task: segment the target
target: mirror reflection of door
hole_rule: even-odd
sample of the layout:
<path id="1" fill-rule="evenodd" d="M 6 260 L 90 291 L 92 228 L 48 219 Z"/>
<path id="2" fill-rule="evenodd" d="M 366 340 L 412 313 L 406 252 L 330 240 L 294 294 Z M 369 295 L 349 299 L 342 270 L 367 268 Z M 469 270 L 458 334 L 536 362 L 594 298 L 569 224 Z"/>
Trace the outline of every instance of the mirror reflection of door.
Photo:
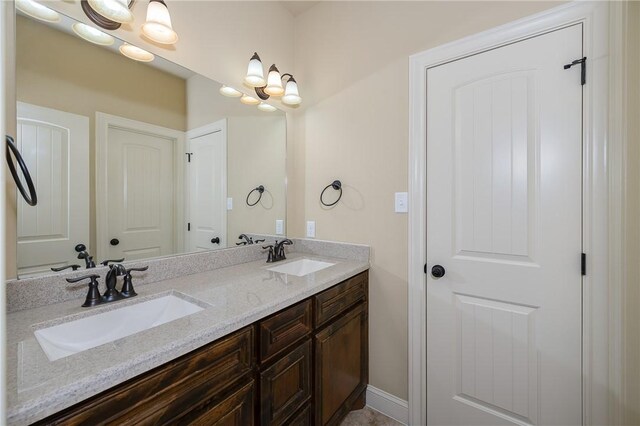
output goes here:
<path id="1" fill-rule="evenodd" d="M 106 161 L 105 174 L 106 192 L 98 194 L 102 208 L 98 210 L 98 216 L 105 215 L 98 223 L 104 226 L 98 237 L 99 245 L 105 249 L 101 257 L 112 259 L 124 258 L 130 260 L 169 255 L 175 253 L 177 244 L 178 225 L 175 206 L 182 205 L 178 201 L 176 191 L 179 186 L 179 174 L 176 170 L 177 157 L 181 149 L 177 146 L 182 138 L 182 132 L 99 113 L 98 128 L 98 149 L 106 149 Z"/>
<path id="2" fill-rule="evenodd" d="M 24 274 L 49 271 L 49 268 L 78 263 L 74 246 L 79 243 L 89 245 L 89 121 L 87 117 L 25 103 L 18 102 L 17 108 L 18 138 L 18 146 L 31 173 L 38 192 L 38 204 L 34 207 L 28 206 L 21 197 L 17 197 L 18 203 L 18 272 Z"/>
<path id="3" fill-rule="evenodd" d="M 188 167 L 189 179 L 189 194 L 190 198 L 189 209 L 190 230 L 189 235 L 189 251 L 209 250 L 215 248 L 226 247 L 227 233 L 226 215 L 227 171 L 227 151 L 226 120 L 223 119 L 209 125 L 192 130 L 188 132 L 189 153 L 190 159 Z"/>

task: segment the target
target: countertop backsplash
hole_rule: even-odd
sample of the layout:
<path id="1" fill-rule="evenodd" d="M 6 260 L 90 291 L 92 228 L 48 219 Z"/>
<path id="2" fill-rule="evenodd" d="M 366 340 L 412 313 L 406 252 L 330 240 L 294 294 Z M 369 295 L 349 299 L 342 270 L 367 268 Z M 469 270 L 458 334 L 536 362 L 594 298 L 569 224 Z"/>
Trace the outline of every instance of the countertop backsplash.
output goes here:
<path id="1" fill-rule="evenodd" d="M 128 267 L 150 266 L 148 271 L 134 275 L 134 286 L 141 286 L 182 276 L 190 275 L 267 258 L 261 244 L 250 245 L 218 250 L 199 252 L 163 258 L 149 259 L 138 262 L 126 263 Z M 100 275 L 100 291 L 104 291 L 104 278 L 109 268 L 100 266 L 89 271 L 84 269 L 73 272 L 61 273 L 22 279 L 13 279 L 6 282 L 7 313 L 54 304 L 75 299 L 82 300 L 87 294 L 87 283 L 68 284 L 65 279 L 94 273 Z M 333 257 L 359 261 L 369 261 L 370 247 L 364 245 L 307 239 L 292 239 L 295 245 L 284 247 L 289 252 Z"/>

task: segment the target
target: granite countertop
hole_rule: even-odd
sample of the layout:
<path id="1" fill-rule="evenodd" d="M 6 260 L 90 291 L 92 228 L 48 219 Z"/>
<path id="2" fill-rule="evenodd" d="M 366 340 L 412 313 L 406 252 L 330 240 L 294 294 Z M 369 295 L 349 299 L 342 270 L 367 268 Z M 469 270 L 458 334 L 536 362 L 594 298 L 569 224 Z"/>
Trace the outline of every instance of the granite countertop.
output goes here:
<path id="1" fill-rule="evenodd" d="M 341 259 L 307 254 L 291 253 L 286 261 L 267 265 L 261 260 L 162 281 L 136 288 L 138 297 L 93 308 L 81 308 L 81 299 L 11 313 L 7 317 L 7 419 L 10 425 L 28 424 L 37 421 L 178 357 L 328 288 L 369 268 L 369 262 Z M 181 293 L 188 300 L 192 298 L 205 309 L 193 314 L 136 334 L 54 361 L 49 361 L 32 333 L 44 323 L 65 322 L 70 317 L 81 317 L 158 297 L 173 292 Z M 306 258 L 334 263 L 331 267 L 300 277 L 267 271 L 270 267 L 283 264 L 299 258 Z"/>

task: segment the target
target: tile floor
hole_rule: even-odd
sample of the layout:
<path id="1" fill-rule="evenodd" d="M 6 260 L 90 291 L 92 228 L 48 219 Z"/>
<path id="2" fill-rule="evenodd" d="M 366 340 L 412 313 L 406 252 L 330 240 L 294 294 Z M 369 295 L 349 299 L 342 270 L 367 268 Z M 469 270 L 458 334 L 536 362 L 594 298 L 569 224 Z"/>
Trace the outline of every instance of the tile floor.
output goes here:
<path id="1" fill-rule="evenodd" d="M 366 406 L 364 409 L 350 412 L 340 426 L 401 426 L 402 424 Z"/>

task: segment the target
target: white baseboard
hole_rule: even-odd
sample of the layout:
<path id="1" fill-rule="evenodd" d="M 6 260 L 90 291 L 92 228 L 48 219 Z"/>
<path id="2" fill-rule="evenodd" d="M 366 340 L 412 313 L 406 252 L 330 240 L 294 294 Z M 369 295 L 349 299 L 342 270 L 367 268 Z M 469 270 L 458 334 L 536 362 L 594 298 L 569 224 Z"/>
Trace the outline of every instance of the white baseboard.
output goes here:
<path id="1" fill-rule="evenodd" d="M 408 402 L 384 391 L 370 385 L 368 385 L 366 392 L 366 405 L 371 408 L 403 424 L 408 424 Z"/>

